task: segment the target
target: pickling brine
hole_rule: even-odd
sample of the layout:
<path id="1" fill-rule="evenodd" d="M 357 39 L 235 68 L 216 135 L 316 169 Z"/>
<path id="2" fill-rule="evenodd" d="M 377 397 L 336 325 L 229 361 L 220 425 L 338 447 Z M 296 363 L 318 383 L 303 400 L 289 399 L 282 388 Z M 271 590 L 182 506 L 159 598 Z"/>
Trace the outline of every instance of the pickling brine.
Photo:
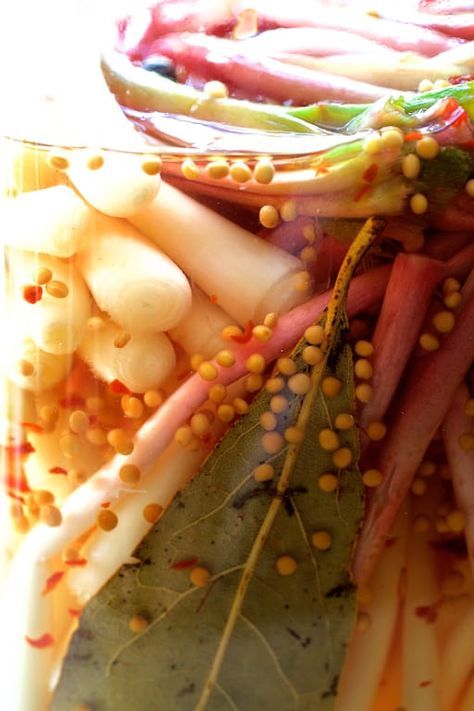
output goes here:
<path id="1" fill-rule="evenodd" d="M 100 121 L 113 127 L 117 142 L 80 144 L 11 135 L 0 140 L 1 323 L 4 336 L 0 356 L 0 607 L 1 689 L 9 711 L 100 711 L 276 708 L 282 710 L 392 711 L 396 708 L 466 711 L 473 701 L 474 541 L 472 355 L 474 351 L 474 82 L 469 80 L 468 27 L 454 35 L 393 16 L 379 21 L 417 28 L 418 53 L 403 78 L 423 86 L 375 83 L 361 58 L 379 43 L 380 70 L 401 51 L 355 29 L 349 52 L 358 53 L 351 75 L 335 47 L 341 27 L 317 28 L 329 57 L 315 59 L 307 4 L 297 2 L 294 21 L 263 2 L 247 6 L 160 1 L 147 13 L 119 22 L 115 45 L 104 49 L 101 69 L 113 97 Z M 330 66 L 339 79 L 330 88 L 317 84 Z M 438 68 L 451 57 L 448 76 Z"/>

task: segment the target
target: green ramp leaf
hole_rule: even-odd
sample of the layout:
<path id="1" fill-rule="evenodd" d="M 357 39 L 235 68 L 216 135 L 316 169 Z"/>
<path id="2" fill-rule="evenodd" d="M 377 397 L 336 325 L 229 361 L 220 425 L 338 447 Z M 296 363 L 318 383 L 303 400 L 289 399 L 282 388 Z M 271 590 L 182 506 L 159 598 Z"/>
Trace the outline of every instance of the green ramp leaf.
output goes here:
<path id="1" fill-rule="evenodd" d="M 343 337 L 347 324 L 344 307 L 349 282 L 356 265 L 383 226 L 382 220 L 370 217 L 351 246 L 316 336 L 316 347 L 303 338 L 292 355 L 295 373 L 282 376 L 284 386 L 276 403 L 265 389 L 216 448 L 197 477 L 181 494 L 135 552 L 140 564 L 124 566 L 86 607 L 77 632 L 73 636 L 52 705 L 52 711 L 66 711 L 82 703 L 97 711 L 247 710 L 273 707 L 279 711 L 331 709 L 355 616 L 355 591 L 349 575 L 350 556 L 362 513 L 362 488 L 357 467 L 358 442 L 355 428 L 335 430 L 336 415 L 354 412 L 352 355 Z M 351 457 L 338 467 L 319 434 L 327 428 L 339 437 L 338 449 Z M 319 484 L 319 477 L 331 471 L 338 477 L 337 490 L 327 492 Z M 254 470 L 264 463 L 273 467 L 274 477 L 262 482 Z M 130 631 L 129 620 L 139 614 L 149 625 L 137 632 Z M 277 426 L 267 438 L 263 425 L 273 411 Z"/>

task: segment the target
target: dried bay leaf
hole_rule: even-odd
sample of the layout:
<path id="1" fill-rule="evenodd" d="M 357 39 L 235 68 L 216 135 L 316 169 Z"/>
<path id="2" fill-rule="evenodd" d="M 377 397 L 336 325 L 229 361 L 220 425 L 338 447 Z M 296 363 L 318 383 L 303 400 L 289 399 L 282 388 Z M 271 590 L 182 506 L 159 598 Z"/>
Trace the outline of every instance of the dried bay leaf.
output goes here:
<path id="1" fill-rule="evenodd" d="M 323 321 L 326 337 L 324 362 L 312 367 L 305 364 L 301 355 L 306 342 L 299 343 L 293 355 L 298 371 L 311 377 L 311 387 L 306 395 L 295 395 L 286 385 L 282 393 L 288 400 L 288 408 L 278 418 L 278 432 L 296 424 L 305 434 L 301 443 L 286 445 L 278 454 L 268 455 L 262 446 L 261 414 L 268 410 L 271 396 L 264 390 L 209 457 L 198 477 L 180 495 L 135 552 L 141 564 L 123 567 L 85 608 L 78 631 L 73 636 L 52 706 L 53 711 L 66 711 L 84 702 L 95 711 L 126 711 L 135 709 L 171 711 L 275 708 L 279 711 L 331 709 L 333 705 L 338 681 L 355 616 L 355 592 L 348 573 L 351 552 L 362 514 L 362 488 L 357 468 L 358 444 L 355 428 L 340 433 L 340 445 L 351 448 L 354 463 L 339 473 L 338 491 L 326 493 L 317 485 L 320 474 L 335 470 L 331 453 L 321 450 L 317 433 L 331 426 L 338 412 L 354 412 L 354 400 L 351 349 L 343 342 L 345 295 L 353 269 L 381 227 L 381 220 L 369 219 L 348 253 Z M 325 397 L 319 387 L 323 377 L 335 374 L 344 384 L 337 397 Z M 277 474 L 270 482 L 258 483 L 252 474 L 256 466 L 270 460 Z M 310 539 L 315 531 L 327 531 L 333 540 L 329 550 L 316 550 Z M 207 569 L 212 577 L 202 588 L 190 582 L 190 571 L 195 565 Z M 292 575 L 280 575 L 275 566 L 280 556 L 288 556 L 297 563 Z M 149 621 L 148 627 L 140 633 L 130 632 L 129 619 L 138 613 Z"/>

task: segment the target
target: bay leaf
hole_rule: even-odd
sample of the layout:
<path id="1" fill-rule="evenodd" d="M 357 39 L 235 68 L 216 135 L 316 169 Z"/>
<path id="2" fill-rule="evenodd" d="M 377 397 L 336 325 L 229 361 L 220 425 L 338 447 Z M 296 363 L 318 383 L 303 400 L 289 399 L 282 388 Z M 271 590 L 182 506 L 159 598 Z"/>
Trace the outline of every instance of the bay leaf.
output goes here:
<path id="1" fill-rule="evenodd" d="M 308 344 L 303 338 L 292 355 L 297 373 L 307 375 L 311 386 L 306 394 L 294 394 L 287 382 L 280 394 L 286 397 L 289 405 L 278 417 L 277 432 L 296 426 L 303 435 L 301 443 L 286 444 L 280 452 L 269 456 L 262 445 L 261 415 L 269 410 L 271 395 L 262 390 L 246 415 L 239 420 L 215 449 L 194 481 L 180 494 L 134 553 L 141 563 L 124 566 L 87 605 L 70 644 L 52 706 L 52 711 L 71 711 L 82 702 L 95 711 L 203 711 L 275 709 L 279 711 L 324 711 L 333 707 L 339 676 L 355 617 L 355 591 L 349 575 L 350 556 L 363 510 L 363 493 L 358 468 L 358 442 L 356 428 L 339 432 L 340 446 L 351 448 L 353 462 L 342 470 L 335 469 L 331 453 L 320 448 L 319 431 L 333 426 L 337 413 L 355 413 L 351 348 L 343 342 L 347 323 L 343 307 L 353 269 L 383 226 L 381 220 L 368 219 L 349 251 L 336 282 L 333 297 L 322 320 L 325 336 L 321 363 L 307 366 L 303 353 Z M 326 397 L 320 385 L 328 375 L 337 377 L 343 385 L 337 396 Z M 324 492 L 317 483 L 320 475 L 335 471 L 339 480 L 336 492 Z M 257 466 L 270 461 L 276 473 L 272 481 L 258 482 L 252 474 Z M 199 566 L 211 575 L 202 587 L 192 584 L 189 570 Z M 312 536 L 318 530 L 329 533 L 331 544 L 326 551 L 314 546 Z M 137 614 L 147 620 L 149 625 L 138 633 L 130 631 L 129 620 Z M 284 555 L 296 565 L 292 574 L 282 575 L 276 567 Z"/>

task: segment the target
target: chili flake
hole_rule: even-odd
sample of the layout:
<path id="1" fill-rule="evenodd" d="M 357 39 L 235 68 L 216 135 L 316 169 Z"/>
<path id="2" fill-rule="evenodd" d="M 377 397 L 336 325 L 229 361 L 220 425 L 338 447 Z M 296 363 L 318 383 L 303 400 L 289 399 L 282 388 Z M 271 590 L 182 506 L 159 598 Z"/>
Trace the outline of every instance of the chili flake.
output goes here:
<path id="1" fill-rule="evenodd" d="M 31 646 L 38 649 L 42 649 L 50 646 L 54 643 L 54 639 L 52 635 L 48 633 L 46 633 L 41 636 L 37 638 L 32 638 L 25 636 L 26 642 Z"/>
<path id="2" fill-rule="evenodd" d="M 57 571 L 50 576 L 46 581 L 45 586 L 41 594 L 44 596 L 50 592 L 55 589 L 55 588 L 59 583 L 65 574 L 65 571 Z"/>
<path id="3" fill-rule="evenodd" d="M 230 337 L 232 341 L 241 344 L 247 343 L 251 339 L 254 326 L 254 323 L 250 320 L 246 323 L 244 332 L 240 336 L 240 334 L 231 335 Z"/>
<path id="4" fill-rule="evenodd" d="M 41 286 L 35 285 L 27 285 L 22 288 L 22 292 L 23 298 L 27 303 L 33 304 L 37 303 L 42 298 L 43 290 Z"/>

